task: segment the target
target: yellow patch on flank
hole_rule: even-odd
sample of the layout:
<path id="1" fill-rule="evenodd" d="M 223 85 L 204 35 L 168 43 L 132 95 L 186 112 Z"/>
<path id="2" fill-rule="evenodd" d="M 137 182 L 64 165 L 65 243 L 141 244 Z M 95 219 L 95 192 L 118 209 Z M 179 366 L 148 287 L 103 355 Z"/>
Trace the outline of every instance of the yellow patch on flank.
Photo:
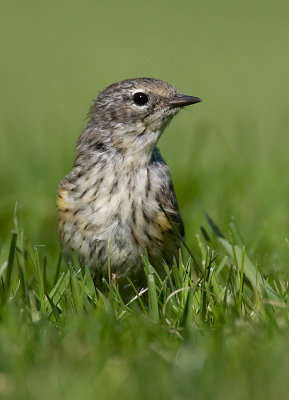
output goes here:
<path id="1" fill-rule="evenodd" d="M 60 189 L 58 192 L 58 194 L 56 202 L 57 208 L 61 211 L 63 211 L 68 210 L 72 208 L 71 205 L 67 199 L 67 191 L 63 189 Z"/>
<path id="2" fill-rule="evenodd" d="M 172 229 L 172 226 L 165 214 L 162 213 L 157 216 L 156 221 L 160 226 L 163 231 L 167 231 Z"/>

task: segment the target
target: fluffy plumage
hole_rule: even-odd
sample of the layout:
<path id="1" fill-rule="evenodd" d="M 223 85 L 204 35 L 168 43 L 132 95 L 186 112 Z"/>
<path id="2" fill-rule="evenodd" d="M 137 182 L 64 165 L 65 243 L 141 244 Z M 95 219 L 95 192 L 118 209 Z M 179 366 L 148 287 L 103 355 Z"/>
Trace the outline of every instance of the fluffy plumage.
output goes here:
<path id="1" fill-rule="evenodd" d="M 178 259 L 179 239 L 169 221 L 159 205 L 164 208 L 177 229 L 183 235 L 184 229 L 169 169 L 156 146 L 158 140 L 167 125 L 173 117 L 183 106 L 202 101 L 198 98 L 182 95 L 168 83 L 159 80 L 146 78 L 139 78 L 122 81 L 114 84 L 102 91 L 90 109 L 90 121 L 77 142 L 77 155 L 72 170 L 59 186 L 57 201 L 60 237 L 63 252 L 68 258 L 73 250 L 79 257 L 81 262 L 90 266 L 93 272 L 106 271 L 109 258 L 112 271 L 120 282 L 125 282 L 127 275 L 137 283 L 141 282 L 142 270 L 142 256 L 146 250 L 151 263 L 158 269 L 164 261 L 170 265 L 174 258 Z"/>

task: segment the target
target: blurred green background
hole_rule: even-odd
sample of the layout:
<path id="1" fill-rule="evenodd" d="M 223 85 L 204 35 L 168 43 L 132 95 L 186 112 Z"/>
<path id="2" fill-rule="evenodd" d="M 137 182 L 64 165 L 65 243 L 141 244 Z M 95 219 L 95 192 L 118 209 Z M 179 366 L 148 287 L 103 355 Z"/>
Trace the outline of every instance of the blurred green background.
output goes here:
<path id="1" fill-rule="evenodd" d="M 13 223 L 13 211 L 16 201 L 21 208 L 27 234 L 33 244 L 45 244 L 53 257 L 58 251 L 57 227 L 55 209 L 55 194 L 58 183 L 69 170 L 73 161 L 75 141 L 86 124 L 85 117 L 92 100 L 108 84 L 122 79 L 134 77 L 155 77 L 168 81 L 186 94 L 202 97 L 204 102 L 182 112 L 172 123 L 161 139 L 160 148 L 171 169 L 181 209 L 184 217 L 189 244 L 193 244 L 195 234 L 204 220 L 202 206 L 226 233 L 231 216 L 235 216 L 249 249 L 252 245 L 264 267 L 283 268 L 288 260 L 288 204 L 289 196 L 288 173 L 288 150 L 289 146 L 288 123 L 288 3 L 284 1 L 167 1 L 145 1 L 101 2 L 89 0 L 35 1 L 2 1 L 0 19 L 1 62 L 0 67 L 1 85 L 0 108 L 0 239 L 2 244 L 8 242 Z"/>

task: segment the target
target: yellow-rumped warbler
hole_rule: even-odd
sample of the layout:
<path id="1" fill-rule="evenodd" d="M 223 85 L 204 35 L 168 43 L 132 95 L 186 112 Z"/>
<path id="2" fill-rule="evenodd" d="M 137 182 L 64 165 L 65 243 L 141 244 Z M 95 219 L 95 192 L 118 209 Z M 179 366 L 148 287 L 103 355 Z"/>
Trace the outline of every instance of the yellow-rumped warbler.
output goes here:
<path id="1" fill-rule="evenodd" d="M 169 169 L 156 146 L 158 140 L 167 125 L 182 107 L 200 102 L 200 98 L 181 94 L 169 84 L 160 80 L 149 78 L 136 78 L 122 81 L 111 85 L 102 91 L 92 106 L 89 113 L 90 121 L 77 141 L 77 154 L 72 170 L 59 185 L 57 201 L 60 237 L 63 252 L 68 258 L 72 251 L 78 255 L 81 263 L 89 265 L 94 275 L 101 271 L 107 271 L 108 265 L 118 281 L 124 283 L 127 276 L 137 283 L 142 275 L 142 255 L 146 252 L 152 265 L 159 270 L 163 263 L 172 264 L 173 258 L 178 259 L 180 240 L 171 224 L 183 235 L 184 229 Z"/>

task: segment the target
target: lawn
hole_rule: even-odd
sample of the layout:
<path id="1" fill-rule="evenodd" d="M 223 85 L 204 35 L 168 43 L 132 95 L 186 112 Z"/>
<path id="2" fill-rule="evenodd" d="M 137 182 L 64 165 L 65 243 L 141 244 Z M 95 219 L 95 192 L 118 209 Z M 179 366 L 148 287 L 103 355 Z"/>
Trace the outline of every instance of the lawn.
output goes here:
<path id="1" fill-rule="evenodd" d="M 1 47 L 0 148 L 0 397 L 10 399 L 137 399 L 157 398 L 180 399 L 286 399 L 289 368 L 289 296 L 288 147 L 288 32 L 285 1 L 248 1 L 238 4 L 223 0 L 219 2 L 172 1 L 148 2 L 144 4 L 85 1 L 39 2 L 4 2 L 0 18 Z M 69 170 L 73 161 L 75 143 L 86 122 L 85 117 L 92 100 L 107 84 L 134 76 L 150 76 L 166 80 L 185 93 L 203 98 L 202 103 L 180 113 L 167 129 L 160 142 L 161 151 L 170 167 L 186 230 L 186 248 L 181 263 L 166 271 L 164 280 L 160 279 L 144 257 L 148 286 L 147 293 L 124 304 L 115 287 L 108 281 L 102 294 L 94 289 L 88 269 L 76 263 L 68 265 L 60 258 L 55 207 L 55 194 L 58 183 Z"/>

